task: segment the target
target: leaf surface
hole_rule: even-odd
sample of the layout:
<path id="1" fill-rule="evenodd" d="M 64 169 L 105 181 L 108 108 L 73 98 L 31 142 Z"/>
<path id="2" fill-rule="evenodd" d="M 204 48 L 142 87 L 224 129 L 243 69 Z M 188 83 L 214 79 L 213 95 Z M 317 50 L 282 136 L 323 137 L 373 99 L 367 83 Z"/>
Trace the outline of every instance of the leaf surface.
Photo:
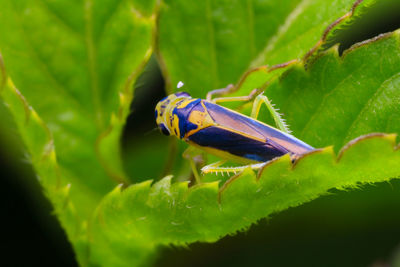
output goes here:
<path id="1" fill-rule="evenodd" d="M 28 150 L 34 167 L 53 204 L 62 224 L 66 229 L 82 264 L 88 249 L 81 246 L 79 239 L 85 234 L 88 219 L 103 195 L 111 190 L 119 182 L 127 179 L 122 171 L 119 153 L 119 139 L 131 100 L 132 84 L 140 69 L 150 55 L 151 32 L 154 20 L 152 17 L 154 1 L 135 7 L 135 1 L 122 0 L 118 1 L 53 1 L 49 0 L 37 1 L 14 1 L 2 0 L 0 4 L 0 49 L 5 65 L 2 72 L 3 86 L 7 80 L 6 75 L 10 78 L 3 98 L 11 109 Z M 74 212 L 70 213 L 64 212 L 64 207 L 70 205 Z"/>
<path id="2" fill-rule="evenodd" d="M 159 42 L 160 52 L 163 59 L 164 73 L 168 78 L 171 93 L 179 81 L 183 81 L 186 86 L 181 89 L 190 92 L 196 97 L 205 97 L 205 92 L 237 82 L 242 74 L 251 67 L 258 67 L 265 64 L 270 66 L 303 57 L 321 38 L 327 26 L 351 10 L 351 7 L 355 4 L 353 0 L 338 0 L 334 1 L 310 0 L 283 1 L 265 0 L 233 1 L 206 1 L 193 5 L 184 0 L 174 1 L 166 0 L 161 11 L 159 34 Z M 252 89 L 261 85 L 272 77 L 263 71 L 249 79 L 249 83 L 246 88 Z M 358 5 L 355 11 L 358 15 L 363 8 L 372 4 L 374 1 L 367 0 Z M 242 95 L 246 94 L 247 90 L 241 90 Z"/>
<path id="3" fill-rule="evenodd" d="M 105 249 L 114 251 L 113 257 L 122 265 L 143 260 L 146 254 L 132 256 L 129 250 L 120 250 L 117 244 L 127 243 L 147 249 L 162 244 L 184 244 L 198 241 L 213 242 L 224 236 L 245 229 L 260 219 L 282 210 L 302 204 L 328 193 L 330 189 L 342 189 L 358 187 L 366 183 L 381 182 L 400 177 L 400 151 L 396 141 L 396 134 L 371 134 L 354 140 L 346 144 L 339 153 L 335 153 L 332 146 L 309 153 L 293 164 L 288 155 L 276 159 L 268 163 L 258 174 L 249 169 L 220 185 L 218 181 L 198 185 L 188 188 L 187 182 L 171 183 L 171 177 L 167 177 L 153 184 L 149 181 L 134 185 L 122 191 L 118 187 L 106 197 L 98 209 L 92 226 L 94 242 L 93 253 L 95 262 L 106 260 L 100 255 Z M 314 132 L 300 123 L 315 117 L 321 118 L 315 123 L 318 128 L 330 127 L 343 120 L 350 121 L 354 131 L 383 131 L 388 129 L 373 120 L 357 124 L 358 116 L 377 116 L 381 119 L 398 120 L 400 113 L 389 112 L 399 106 L 400 86 L 397 82 L 400 71 L 399 42 L 399 32 L 394 32 L 355 46 L 346 52 L 343 57 L 339 57 L 335 47 L 320 56 L 308 65 L 307 72 L 300 66 L 294 66 L 285 73 L 279 81 L 275 81 L 268 89 L 267 93 L 271 93 L 278 104 L 284 106 L 289 118 L 298 120 L 298 125 L 293 121 L 295 133 L 304 130 L 303 137 L 312 139 Z M 325 131 L 324 136 L 314 142 L 321 142 L 321 146 L 344 142 L 349 134 L 336 131 Z M 345 92 L 346 96 L 340 97 L 320 86 L 327 81 L 338 92 Z M 379 99 L 379 108 L 388 105 L 386 112 L 375 112 L 373 103 Z M 320 104 L 335 95 L 335 108 L 331 105 Z M 279 99 L 280 93 L 289 97 Z M 329 115 L 319 109 L 330 110 Z M 394 128 L 390 128 L 390 132 L 397 133 Z M 358 108 L 361 112 L 350 113 Z M 139 240 L 138 244 L 129 240 Z M 343 109 L 350 110 L 347 115 Z M 372 64 L 376 59 L 378 65 Z"/>
<path id="4" fill-rule="evenodd" d="M 337 152 L 346 143 L 360 135 L 377 132 L 399 133 L 400 77 L 400 69 L 398 63 L 400 62 L 399 31 L 392 34 L 381 35 L 371 40 L 357 44 L 345 52 L 340 59 L 337 54 L 337 46 L 323 53 L 323 56 L 310 65 L 307 74 L 300 65 L 288 71 L 283 79 L 274 83 L 267 89 L 266 93 L 280 109 L 296 136 L 316 147 L 321 147 L 331 143 Z"/>
<path id="5" fill-rule="evenodd" d="M 0 87 L 3 99 L 13 115 L 39 179 L 74 247 L 81 265 L 129 266 L 150 263 L 158 246 L 173 244 L 179 245 L 199 241 L 213 242 L 224 236 L 245 229 L 258 220 L 280 211 L 312 200 L 334 188 L 358 187 L 362 184 L 389 180 L 400 176 L 400 157 L 395 134 L 377 134 L 358 139 L 337 152 L 346 143 L 359 135 L 374 132 L 399 133 L 399 31 L 355 47 L 339 58 L 335 47 L 308 62 L 306 71 L 301 60 L 277 80 L 269 80 L 273 76 L 278 76 L 283 70 L 268 75 L 258 71 L 245 90 L 271 81 L 266 93 L 283 112 L 295 134 L 316 147 L 328 147 L 305 156 L 293 165 L 287 155 L 271 162 L 258 174 L 248 170 L 225 182 L 214 181 L 188 188 L 188 182 L 176 182 L 169 176 L 153 184 L 149 180 L 123 189 L 117 183 L 128 179 L 121 167 L 119 140 L 131 99 L 131 86 L 154 48 L 170 86 L 183 79 L 193 96 L 204 96 L 206 91 L 237 81 L 246 69 L 256 64 L 274 64 L 304 56 L 318 41 L 328 25 L 349 12 L 353 2 L 349 0 L 331 1 L 328 5 L 320 0 L 286 1 L 205 1 L 194 4 L 186 1 L 164 1 L 161 6 L 156 42 L 151 43 L 151 33 L 159 7 L 155 1 L 78 1 L 20 1 L 2 0 L 0 4 L 0 48 L 4 61 L 0 58 Z M 373 2 L 365 0 L 361 3 L 355 14 Z M 155 142 L 152 147 L 162 146 Z"/>

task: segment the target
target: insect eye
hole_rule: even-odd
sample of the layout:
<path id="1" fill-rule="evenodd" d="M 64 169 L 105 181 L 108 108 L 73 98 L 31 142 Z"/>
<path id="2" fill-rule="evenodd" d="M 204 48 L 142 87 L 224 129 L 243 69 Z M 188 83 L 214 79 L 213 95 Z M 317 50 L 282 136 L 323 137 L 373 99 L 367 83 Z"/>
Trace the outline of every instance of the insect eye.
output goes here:
<path id="1" fill-rule="evenodd" d="M 167 128 L 165 125 L 166 124 L 161 123 L 160 125 L 159 123 L 159 128 L 164 135 L 169 136 L 170 134 L 169 130 Z"/>

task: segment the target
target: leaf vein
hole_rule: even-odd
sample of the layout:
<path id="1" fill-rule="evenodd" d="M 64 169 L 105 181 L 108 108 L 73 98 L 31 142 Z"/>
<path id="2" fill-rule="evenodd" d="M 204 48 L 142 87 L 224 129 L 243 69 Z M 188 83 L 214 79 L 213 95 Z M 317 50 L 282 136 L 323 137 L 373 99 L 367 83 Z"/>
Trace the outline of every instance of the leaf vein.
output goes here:
<path id="1" fill-rule="evenodd" d="M 213 87 L 216 88 L 219 86 L 218 64 L 217 60 L 216 49 L 216 45 L 213 21 L 212 20 L 212 9 L 210 0 L 206 0 L 206 13 L 207 27 L 209 34 L 209 39 L 210 43 L 209 45 L 211 56 L 211 70 L 213 83 Z"/>
<path id="2" fill-rule="evenodd" d="M 254 25 L 254 18 L 253 1 L 251 0 L 247 0 L 247 4 L 248 22 L 249 38 L 250 46 L 251 57 L 253 58 L 255 56 L 256 52 L 255 42 Z"/>
<path id="3" fill-rule="evenodd" d="M 272 36 L 268 41 L 267 39 L 267 43 L 265 47 L 250 64 L 250 68 L 259 66 L 263 64 L 265 60 L 266 56 L 266 54 L 274 48 L 279 38 L 285 34 L 287 30 L 301 13 L 303 12 L 304 8 L 308 5 L 310 1 L 308 0 L 304 0 L 300 3 L 299 3 L 287 17 L 284 23 L 278 30 L 276 34 Z"/>
<path id="4" fill-rule="evenodd" d="M 390 82 L 394 79 L 400 76 L 400 73 L 396 73 L 396 74 L 392 76 L 386 80 L 381 83 L 381 84 L 365 103 L 363 107 L 362 107 L 357 115 L 351 124 L 346 132 L 347 132 L 347 134 L 343 141 L 344 142 L 350 138 L 353 134 L 356 127 L 357 123 L 363 119 L 363 115 L 371 108 L 376 99 L 380 96 L 381 96 L 384 91 L 385 85 Z"/>
<path id="5" fill-rule="evenodd" d="M 332 90 L 325 94 L 318 106 L 315 110 L 314 114 L 312 115 L 303 128 L 303 129 L 300 136 L 304 136 L 304 133 L 307 131 L 311 124 L 321 112 L 324 108 L 324 104 L 329 97 L 338 90 L 340 89 L 342 84 L 346 81 L 353 76 L 354 72 L 359 69 L 364 67 L 365 65 L 365 63 L 361 65 L 358 68 L 351 71 L 349 71 L 343 79 L 337 84 L 332 89 Z"/>
<path id="6" fill-rule="evenodd" d="M 84 4 L 85 16 L 85 40 L 87 51 L 88 69 L 90 77 L 90 85 L 92 93 L 92 98 L 94 107 L 95 119 L 97 127 L 101 129 L 104 127 L 103 122 L 103 111 L 101 105 L 99 88 L 97 71 L 97 62 L 96 51 L 94 42 L 93 37 L 93 27 L 92 8 L 93 4 L 92 0 L 85 0 Z"/>
<path id="7" fill-rule="evenodd" d="M 81 39 L 83 39 L 83 36 L 70 24 L 61 16 L 56 12 L 43 0 L 40 0 L 38 1 L 47 12 L 50 15 L 55 19 L 66 29 Z"/>
<path id="8" fill-rule="evenodd" d="M 28 36 L 27 32 L 26 32 L 21 19 L 19 15 L 15 13 L 15 17 L 17 18 L 23 38 L 25 39 L 27 45 L 31 52 L 32 58 L 36 63 L 37 66 L 41 69 L 43 74 L 49 79 L 58 90 L 58 92 L 61 92 L 65 97 L 69 98 L 78 109 L 83 112 L 90 117 L 89 113 L 79 101 L 65 88 L 55 75 L 51 71 L 45 60 L 40 57 L 40 54 L 34 46 L 32 42 Z M 15 9 L 12 10 L 16 13 Z"/>

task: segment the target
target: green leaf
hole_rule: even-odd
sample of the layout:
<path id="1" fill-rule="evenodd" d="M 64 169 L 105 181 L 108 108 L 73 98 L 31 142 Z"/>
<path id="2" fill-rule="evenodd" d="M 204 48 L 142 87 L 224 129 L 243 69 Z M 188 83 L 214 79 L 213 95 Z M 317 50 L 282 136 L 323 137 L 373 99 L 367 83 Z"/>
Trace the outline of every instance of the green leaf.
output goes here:
<path id="1" fill-rule="evenodd" d="M 283 111 L 296 135 L 317 147 L 335 146 L 318 150 L 305 156 L 293 165 L 288 156 L 271 161 L 258 175 L 249 170 L 224 182 L 216 181 L 188 187 L 188 182 L 177 182 L 169 176 L 153 184 L 147 181 L 125 188 L 116 184 L 128 180 L 121 166 L 119 139 L 132 97 L 131 86 L 154 49 L 170 87 L 182 79 L 194 95 L 204 96 L 204 92 L 237 81 L 244 71 L 258 64 L 274 64 L 304 56 L 309 51 L 315 52 L 337 25 L 329 24 L 337 20 L 343 24 L 374 0 L 357 1 L 343 0 L 326 3 L 320 0 L 277 1 L 209 1 L 194 3 L 182 1 L 143 1 L 139 0 L 101 1 L 23 1 L 0 0 L 0 51 L 5 60 L 0 59 L 0 86 L 2 98 L 13 116 L 39 179 L 73 245 L 80 264 L 118 266 L 150 264 L 159 246 L 172 244 L 181 245 L 198 241 L 214 242 L 223 236 L 245 229 L 258 220 L 274 213 L 312 200 L 334 188 L 342 189 L 399 177 L 399 151 L 393 134 L 377 134 L 357 139 L 336 154 L 341 146 L 358 135 L 375 131 L 399 133 L 399 109 L 399 59 L 398 32 L 386 35 L 349 51 L 341 59 L 334 48 L 310 61 L 300 60 L 278 80 L 270 80 L 282 73 L 283 68 L 268 75 L 262 71 L 253 73 L 242 92 L 270 81 L 267 94 Z M 161 145 L 153 141 L 154 150 Z"/>
<path id="2" fill-rule="evenodd" d="M 326 193 L 332 188 L 356 187 L 363 183 L 384 181 L 400 175 L 399 165 L 400 155 L 399 150 L 394 151 L 395 135 L 382 135 L 361 139 L 344 151 L 339 161 L 336 161 L 331 149 L 327 149 L 305 156 L 293 169 L 289 156 L 282 157 L 266 166 L 258 179 L 250 169 L 240 175 L 232 178 L 220 189 L 217 183 L 207 183 L 188 189 L 186 183 L 170 184 L 170 176 L 150 187 L 149 182 L 131 186 L 124 191 L 117 190 L 107 196 L 97 212 L 97 217 L 92 226 L 94 244 L 93 248 L 94 262 L 99 263 L 112 258 L 119 260 L 112 263 L 121 265 L 138 264 L 144 259 L 133 253 L 140 246 L 142 251 L 153 247 L 157 244 L 183 244 L 198 241 L 213 242 L 226 235 L 245 229 L 251 224 L 278 211 L 304 203 Z M 113 252 L 107 259 L 102 256 L 105 247 Z M 120 250 L 124 243 L 134 246 L 133 250 Z M 375 159 L 378 152 L 379 160 Z"/>
<path id="3" fill-rule="evenodd" d="M 276 1 L 272 0 L 236 1 L 203 1 L 194 5 L 183 0 L 175 1 L 166 0 L 161 11 L 159 34 L 159 45 L 165 74 L 169 80 L 170 93 L 179 81 L 183 81 L 186 86 L 182 88 L 197 97 L 204 97 L 207 91 L 217 88 L 221 88 L 238 81 L 243 72 L 252 67 L 258 67 L 264 64 L 272 65 L 303 57 L 317 42 L 322 36 L 326 27 L 348 12 L 354 4 L 354 0 L 340 0 L 327 2 L 322 0 L 290 0 Z M 254 82 L 248 85 L 252 89 L 262 84 L 271 77 L 263 72 L 250 79 Z M 355 10 L 358 15 L 364 7 L 371 5 L 374 1 L 367 0 L 362 2 Z"/>
<path id="4" fill-rule="evenodd" d="M 321 37 L 327 26 L 342 16 L 349 13 L 351 8 L 354 4 L 353 0 L 322 2 L 324 1 L 258 1 L 249 1 L 203 1 L 195 4 L 182 1 L 164 1 L 161 6 L 158 32 L 158 41 L 155 48 L 167 85 L 167 92 L 171 93 L 178 81 L 183 81 L 186 85 L 179 90 L 190 92 L 195 97 L 204 97 L 208 91 L 217 88 L 224 87 L 230 83 L 236 83 L 246 69 L 263 64 L 271 65 L 300 57 L 307 53 Z M 146 138 L 136 139 L 132 148 L 128 148 L 129 154 L 127 169 L 135 181 L 159 177 L 160 173 L 169 174 L 164 172 L 167 164 L 162 161 L 166 154 L 165 149 L 179 151 L 172 154 L 172 159 L 182 154 L 183 150 L 173 149 L 173 140 L 154 134 Z M 246 95 L 253 89 L 262 85 L 273 77 L 279 76 L 283 68 L 270 73 L 263 71 L 253 73 L 236 95 Z M 189 168 L 185 162 L 181 163 L 177 162 L 172 168 L 174 174 L 182 173 L 187 177 Z M 260 58 L 265 57 L 264 52 L 268 47 L 270 55 L 280 55 L 281 62 L 272 62 L 266 58 L 258 62 Z M 365 7 L 371 5 L 372 1 L 368 0 L 362 2 L 355 10 L 355 15 L 359 15 Z M 349 21 L 349 17 L 328 32 L 335 30 L 345 22 Z M 156 165 L 149 168 L 143 163 L 152 161 Z M 283 47 L 288 47 L 290 51 L 279 51 Z M 150 155 L 143 150 L 151 151 Z M 153 140 L 149 145 L 148 139 Z M 309 24 L 314 27 L 308 29 Z M 288 39 L 285 34 L 290 34 Z M 210 43 L 213 38 L 214 44 Z"/>
<path id="5" fill-rule="evenodd" d="M 91 228 L 94 244 L 92 248 L 94 262 L 99 263 L 107 260 L 101 255 L 106 248 L 119 265 L 138 264 L 145 258 L 145 253 L 139 256 L 128 250 L 121 250 L 122 244 L 131 244 L 137 253 L 139 243 L 143 251 L 150 250 L 158 244 L 175 244 L 180 245 L 197 241 L 213 242 L 224 236 L 245 229 L 258 220 L 285 209 L 296 206 L 328 193 L 330 189 L 344 189 L 358 187 L 366 183 L 386 181 L 392 178 L 400 177 L 400 151 L 396 145 L 396 134 L 371 134 L 351 141 L 336 156 L 332 147 L 316 150 L 304 156 L 293 164 L 288 154 L 269 162 L 257 174 L 249 169 L 238 175 L 231 178 L 222 185 L 217 182 L 205 183 L 188 188 L 187 183 L 171 183 L 171 177 L 167 177 L 150 186 L 150 181 L 134 185 L 121 192 L 121 188 L 116 189 L 106 197 L 98 209 Z M 371 116 L 384 120 L 397 121 L 400 117 L 400 112 L 392 113 L 399 105 L 400 95 L 399 86 L 400 62 L 399 31 L 356 45 L 339 58 L 335 47 L 324 53 L 308 65 L 307 72 L 300 66 L 294 67 L 287 71 L 280 80 L 271 85 L 267 92 L 273 94 L 277 103 L 284 106 L 289 118 L 300 120 L 297 124 L 293 121 L 295 133 L 305 129 L 303 136 L 312 140 L 314 131 L 305 127 L 305 122 L 318 118 L 316 125 L 319 129 L 326 127 L 330 129 L 344 120 L 351 121 L 350 125 L 359 131 L 383 131 L 376 119 L 357 124 L 359 116 Z M 317 132 L 320 138 L 313 143 L 322 142 L 321 147 L 344 140 L 350 135 L 346 132 L 330 131 Z M 331 96 L 335 96 L 335 106 L 324 104 L 331 100 Z M 320 84 L 330 84 L 334 91 L 322 88 Z M 331 111 L 325 115 L 324 109 Z M 336 92 L 346 93 L 338 96 Z M 378 104 L 379 110 L 373 109 Z"/>
<path id="6" fill-rule="evenodd" d="M 356 45 L 345 52 L 339 59 L 336 46 L 323 53 L 317 61 L 310 65 L 306 73 L 301 65 L 294 68 L 284 74 L 284 78 L 274 83 L 267 89 L 266 93 L 280 109 L 295 135 L 316 147 L 326 146 L 327 144 L 334 145 L 336 151 L 347 142 L 361 135 L 376 132 L 400 133 L 400 104 L 400 96 L 398 88 L 400 87 L 400 68 L 399 31 L 391 34 L 382 35 L 371 40 Z"/>
<path id="7" fill-rule="evenodd" d="M 134 1 L 125 0 L 115 1 L 55 1 L 15 1 L 1 0 L 0 5 L 0 49 L 5 65 L 2 78 L 6 82 L 6 73 L 11 79 L 3 94 L 4 99 L 14 116 L 38 176 L 54 206 L 60 220 L 73 244 L 81 265 L 87 260 L 88 249 L 84 247 L 87 242 L 86 229 L 88 221 L 103 195 L 109 192 L 119 182 L 127 180 L 122 169 L 118 143 L 132 97 L 132 84 L 151 54 L 151 33 L 154 22 L 153 14 L 154 0 L 136 8 Z M 69 213 L 65 207 L 70 207 L 75 211 Z"/>

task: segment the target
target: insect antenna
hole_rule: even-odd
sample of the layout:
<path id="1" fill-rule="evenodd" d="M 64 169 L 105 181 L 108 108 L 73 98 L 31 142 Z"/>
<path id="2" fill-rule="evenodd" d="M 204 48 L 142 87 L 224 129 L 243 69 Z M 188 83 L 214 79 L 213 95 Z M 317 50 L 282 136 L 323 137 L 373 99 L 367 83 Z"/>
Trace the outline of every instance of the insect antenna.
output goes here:
<path id="1" fill-rule="evenodd" d="M 151 134 L 156 131 L 158 131 L 158 127 L 156 127 L 148 131 L 143 134 L 145 136 L 147 136 Z"/>

